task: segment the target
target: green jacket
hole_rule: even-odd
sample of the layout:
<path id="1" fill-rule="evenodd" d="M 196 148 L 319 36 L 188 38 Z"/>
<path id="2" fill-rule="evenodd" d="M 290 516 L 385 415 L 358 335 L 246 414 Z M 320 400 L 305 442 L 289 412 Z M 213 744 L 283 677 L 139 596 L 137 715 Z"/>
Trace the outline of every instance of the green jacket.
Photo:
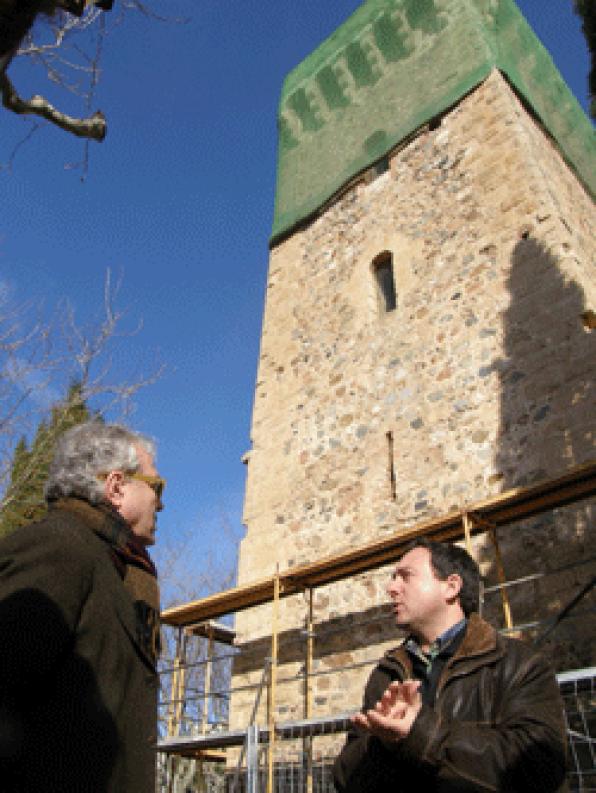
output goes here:
<path id="1" fill-rule="evenodd" d="M 397 793 L 414 790 L 429 793 L 481 792 L 522 793 L 563 793 L 567 792 L 565 751 L 566 739 L 562 703 L 554 674 L 541 656 L 522 642 L 502 637 L 477 615 L 472 615 L 463 640 L 455 654 L 447 663 L 440 677 L 434 706 L 423 705 L 407 737 L 395 744 L 386 744 L 376 737 L 352 730 L 334 768 L 335 785 L 338 793 Z M 373 671 L 366 686 L 363 710 L 373 709 L 390 682 L 413 677 L 408 652 L 401 646 L 387 654 Z"/>
<path id="2" fill-rule="evenodd" d="M 139 623 L 143 612 L 127 590 L 113 557 L 115 545 L 130 533 L 118 515 L 71 498 L 50 509 L 46 519 L 18 530 L 0 541 L 0 788 L 6 793 L 153 793 L 155 789 L 155 757 L 157 690 L 156 657 L 145 625 Z"/>

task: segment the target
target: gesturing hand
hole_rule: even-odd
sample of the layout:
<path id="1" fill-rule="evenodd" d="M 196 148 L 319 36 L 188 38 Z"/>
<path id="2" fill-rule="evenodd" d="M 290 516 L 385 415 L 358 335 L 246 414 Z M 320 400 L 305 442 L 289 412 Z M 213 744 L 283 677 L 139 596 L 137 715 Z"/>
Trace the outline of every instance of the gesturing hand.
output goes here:
<path id="1" fill-rule="evenodd" d="M 420 710 L 422 703 L 419 691 L 420 681 L 408 680 L 404 682 L 396 681 L 390 684 L 377 704 L 374 709 L 354 715 L 351 719 L 353 724 L 364 729 L 382 739 L 389 742 L 399 741 L 408 735 L 414 721 Z"/>

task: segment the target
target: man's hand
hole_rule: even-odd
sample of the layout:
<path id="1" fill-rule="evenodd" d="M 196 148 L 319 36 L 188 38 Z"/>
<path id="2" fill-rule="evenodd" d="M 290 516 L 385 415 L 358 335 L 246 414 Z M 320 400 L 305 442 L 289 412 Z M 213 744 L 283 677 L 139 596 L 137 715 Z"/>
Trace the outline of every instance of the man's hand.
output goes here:
<path id="1" fill-rule="evenodd" d="M 354 715 L 351 720 L 354 725 L 363 729 L 389 743 L 397 742 L 407 736 L 420 710 L 422 703 L 419 691 L 420 681 L 409 680 L 402 683 L 398 681 L 391 683 L 374 709 Z"/>

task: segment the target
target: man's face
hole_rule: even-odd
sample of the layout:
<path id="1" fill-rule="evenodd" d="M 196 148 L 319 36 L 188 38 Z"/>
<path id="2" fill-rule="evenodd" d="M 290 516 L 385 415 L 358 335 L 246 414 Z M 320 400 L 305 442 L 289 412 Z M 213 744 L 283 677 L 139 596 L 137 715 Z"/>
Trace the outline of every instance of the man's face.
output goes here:
<path id="1" fill-rule="evenodd" d="M 162 506 L 150 484 L 138 479 L 124 478 L 121 485 L 122 489 L 120 502 L 116 507 L 121 516 L 128 522 L 132 531 L 144 545 L 151 545 L 155 544 L 156 520 L 156 512 L 161 510 Z M 143 446 L 135 445 L 139 462 L 138 473 L 145 476 L 158 476 L 151 456 Z"/>
<path id="2" fill-rule="evenodd" d="M 428 548 L 416 547 L 405 554 L 397 564 L 391 580 L 388 585 L 387 592 L 392 601 L 396 622 L 399 627 L 406 629 L 417 635 L 424 636 L 433 632 L 434 626 L 442 624 L 447 608 L 447 601 L 452 593 L 452 588 L 449 583 L 436 577 L 431 564 L 431 556 Z"/>

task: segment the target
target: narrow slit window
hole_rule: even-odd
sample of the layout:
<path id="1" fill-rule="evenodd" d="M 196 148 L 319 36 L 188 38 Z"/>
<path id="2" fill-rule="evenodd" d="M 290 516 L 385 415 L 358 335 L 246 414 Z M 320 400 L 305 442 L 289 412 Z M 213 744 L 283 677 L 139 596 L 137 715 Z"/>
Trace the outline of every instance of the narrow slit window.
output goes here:
<path id="1" fill-rule="evenodd" d="M 397 295 L 395 285 L 392 254 L 387 251 L 376 258 L 373 264 L 373 270 L 378 292 L 379 303 L 383 312 L 388 313 L 396 309 L 397 305 Z"/>
<path id="2" fill-rule="evenodd" d="M 396 501 L 396 478 L 394 460 L 394 444 L 393 433 L 390 431 L 386 433 L 388 456 L 388 473 L 390 497 L 392 501 Z"/>

